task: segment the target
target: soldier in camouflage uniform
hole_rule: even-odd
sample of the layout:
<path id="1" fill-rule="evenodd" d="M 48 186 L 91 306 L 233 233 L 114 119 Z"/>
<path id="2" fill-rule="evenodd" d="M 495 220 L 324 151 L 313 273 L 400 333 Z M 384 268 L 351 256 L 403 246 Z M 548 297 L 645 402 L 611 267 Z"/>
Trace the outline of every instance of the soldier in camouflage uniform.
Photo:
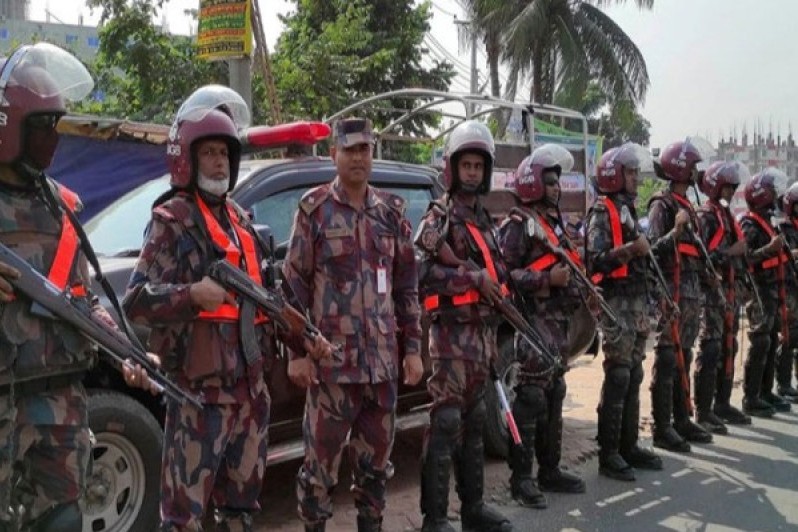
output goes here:
<path id="1" fill-rule="evenodd" d="M 788 300 L 787 294 L 790 256 L 785 252 L 784 241 L 774 228 L 772 219 L 779 198 L 786 190 L 786 176 L 779 169 L 769 168 L 755 176 L 745 185 L 744 192 L 749 211 L 744 213 L 740 223 L 747 245 L 747 256 L 763 305 L 761 309 L 754 300 L 748 301 L 746 308 L 749 324 L 748 333 L 750 344 L 745 363 L 743 410 L 746 414 L 757 417 L 772 417 L 775 411 L 790 411 L 790 404 L 772 391 L 780 336 L 785 339 L 789 333 Z"/>
<path id="2" fill-rule="evenodd" d="M 734 372 L 738 306 L 737 285 L 744 281 L 746 244 L 740 228 L 728 206 L 738 185 L 750 175 L 747 168 L 740 162 L 716 162 L 709 167 L 700 183 L 701 190 L 709 199 L 697 212 L 701 239 L 707 243 L 707 248 L 716 270 L 722 274 L 721 292 L 705 286 L 706 299 L 701 314 L 699 341 L 700 348 L 697 355 L 694 376 L 695 421 L 711 433 L 728 434 L 724 420 L 738 424 L 750 424 L 750 418 L 730 404 Z M 721 293 L 726 296 L 724 301 L 720 299 Z"/>
<path id="3" fill-rule="evenodd" d="M 634 468 L 659 470 L 663 467 L 661 458 L 638 445 L 639 425 L 639 393 L 644 374 L 642 362 L 645 358 L 645 346 L 650 331 L 648 316 L 647 260 L 650 249 L 648 241 L 638 225 L 635 204 L 641 166 L 652 161 L 647 151 L 637 144 L 628 143 L 608 151 L 602 156 L 597 171 L 597 185 L 602 194 L 589 212 L 586 220 L 587 246 L 586 261 L 593 279 L 602 289 L 605 299 L 621 321 L 617 338 L 603 337 L 602 350 L 605 358 L 603 366 L 605 374 L 598 411 L 599 473 L 608 477 L 628 481 L 635 480 Z"/>
<path id="4" fill-rule="evenodd" d="M 702 154 L 694 143 L 690 139 L 668 145 L 663 151 L 657 171 L 659 177 L 669 181 L 669 188 L 654 195 L 649 203 L 649 240 L 654 254 L 664 273 L 672 296 L 680 310 L 678 319 L 672 319 L 663 312 L 659 319 L 651 386 L 655 446 L 678 452 L 689 452 L 691 446 L 685 440 L 703 443 L 712 442 L 712 435 L 690 419 L 691 410 L 689 372 L 693 345 L 697 336 L 700 313 L 704 301 L 702 277 L 707 275 L 692 228 L 698 228 L 696 214 L 686 195 L 689 185 L 694 184 L 698 173 L 696 166 L 702 159 Z"/>
<path id="5" fill-rule="evenodd" d="M 82 519 L 78 500 L 84 493 L 90 461 L 90 431 L 88 426 L 87 397 L 81 378 L 94 362 L 96 353 L 88 341 L 75 330 L 62 322 L 31 313 L 31 299 L 14 291 L 11 282 L 21 274 L 0 261 L 0 532 L 15 530 L 82 531 Z M 74 229 L 66 215 L 55 214 L 53 207 L 78 211 L 81 206 L 77 196 L 42 173 L 50 164 L 58 142 L 57 123 L 66 112 L 65 95 L 78 99 L 88 94 L 94 83 L 78 60 L 62 49 L 42 43 L 19 48 L 0 68 L 0 93 L 2 126 L 0 138 L 0 241 L 74 298 L 87 301 L 97 318 L 114 323 L 88 289 L 89 279 L 86 260 L 73 237 Z M 144 372 L 125 369 L 126 382 L 147 388 L 149 383 Z M 52 74 L 39 65 L 53 67 Z M 58 76 L 67 71 L 73 76 Z"/>
<path id="6" fill-rule="evenodd" d="M 298 511 L 307 531 L 322 531 L 332 514 L 331 493 L 338 480 L 338 469 L 348 437 L 359 532 L 380 531 L 385 501 L 386 480 L 391 476 L 390 455 L 394 439 L 399 367 L 403 358 L 404 382 L 412 386 L 422 378 L 420 311 L 418 303 L 417 276 L 411 226 L 405 216 L 404 199 L 369 186 L 374 139 L 370 121 L 359 118 L 340 119 L 334 126 L 335 141 L 330 150 L 338 173 L 331 183 L 312 189 L 303 196 L 297 210 L 284 266 L 285 280 L 321 331 L 342 348 L 342 357 L 316 364 L 294 352 L 289 363 L 289 375 L 296 384 L 307 388 L 303 429 L 305 458 L 297 476 Z"/>
<path id="7" fill-rule="evenodd" d="M 539 490 L 572 493 L 583 493 L 586 485 L 579 477 L 560 468 L 562 441 L 562 412 L 566 389 L 564 374 L 567 368 L 567 346 L 569 321 L 578 307 L 583 304 L 578 285 L 569 268 L 554 253 L 557 248 L 570 255 L 574 262 L 581 265 L 581 259 L 565 233 L 559 213 L 560 179 L 561 172 L 570 170 L 574 159 L 566 149 L 556 145 L 547 144 L 538 148 L 521 162 L 516 171 L 513 188 L 522 205 L 512 210 L 500 229 L 501 249 L 515 289 L 533 323 L 544 331 L 554 353 L 560 356 L 562 366 L 554 372 L 542 373 L 539 360 L 525 352 L 524 343 L 516 341 L 518 357 L 525 361 L 520 371 L 513 410 L 522 440 L 521 446 L 511 446 L 509 465 L 512 471 L 511 490 L 515 499 L 525 506 L 540 508 L 546 506 L 546 500 Z M 539 240 L 529 233 L 528 223 L 533 221 L 546 235 Z M 532 480 L 533 455 L 538 458 L 537 487 Z"/>
<path id="8" fill-rule="evenodd" d="M 246 213 L 226 195 L 236 183 L 241 152 L 236 126 L 246 125 L 249 110 L 239 96 L 229 89 L 210 86 L 198 90 L 182 105 L 171 131 L 167 150 L 171 173 L 171 189 L 155 203 L 140 258 L 132 274 L 125 300 L 126 311 L 133 320 L 152 326 L 149 342 L 164 354 L 164 367 L 182 387 L 204 397 L 203 409 L 170 401 L 166 413 L 161 488 L 162 531 L 199 531 L 209 499 L 213 500 L 218 531 L 252 531 L 252 514 L 258 511 L 266 459 L 270 400 L 264 377 L 270 358 L 275 355 L 275 328 L 262 314 L 246 319 L 243 305 L 239 310 L 235 298 L 205 274 L 210 263 L 221 257 L 244 270 L 254 282 L 262 285 L 261 252 Z M 322 338 L 309 347 L 318 357 L 331 349 Z M 297 349 L 305 347 L 300 337 L 281 338 Z M 213 98 L 218 98 L 217 105 L 208 107 Z"/>
<path id="9" fill-rule="evenodd" d="M 794 273 L 797 268 L 787 268 L 788 279 L 793 285 L 787 290 L 788 312 L 790 323 L 790 348 L 788 353 L 782 355 L 776 377 L 778 386 L 777 391 L 779 395 L 793 402 L 798 402 L 798 391 L 792 385 L 792 372 L 795 371 L 796 379 L 798 379 L 798 349 L 795 348 L 798 341 L 798 309 L 798 289 L 795 285 Z M 778 230 L 782 234 L 790 249 L 792 262 L 798 266 L 798 209 L 798 184 L 793 183 L 788 189 L 782 200 L 785 217 L 778 226 Z"/>
<path id="10" fill-rule="evenodd" d="M 424 532 L 450 532 L 454 530 L 447 520 L 450 471 L 453 465 L 461 506 L 462 529 L 483 532 L 509 532 L 513 527 L 501 514 L 483 503 L 484 463 L 483 430 L 487 414 L 484 396 L 484 385 L 497 354 L 496 336 L 499 318 L 490 306 L 502 296 L 501 283 L 504 279 L 490 216 L 481 206 L 479 197 L 489 192 L 494 158 L 494 141 L 488 129 L 479 122 L 465 121 L 452 130 L 445 148 L 443 182 L 447 192 L 441 200 L 433 203 L 423 219 L 417 233 L 416 244 L 421 254 L 419 285 L 425 308 L 431 319 L 429 342 L 433 373 L 426 385 L 434 403 L 430 412 L 430 427 L 425 435 L 421 477 L 421 506 Z"/>

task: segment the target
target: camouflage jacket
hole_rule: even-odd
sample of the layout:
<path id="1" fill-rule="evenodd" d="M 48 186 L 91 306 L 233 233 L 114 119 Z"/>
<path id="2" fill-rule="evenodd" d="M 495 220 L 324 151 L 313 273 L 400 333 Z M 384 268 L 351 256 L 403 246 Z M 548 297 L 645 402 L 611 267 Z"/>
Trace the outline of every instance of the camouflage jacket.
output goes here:
<path id="1" fill-rule="evenodd" d="M 748 246 L 747 258 L 752 268 L 753 277 L 759 289 L 760 297 L 778 301 L 778 267 L 761 269 L 761 264 L 769 259 L 773 259 L 779 255 L 769 253 L 763 248 L 769 244 L 771 238 L 758 222 L 752 218 L 750 210 L 742 215 L 740 224 Z M 767 210 L 754 211 L 771 227 L 773 214 L 772 210 Z M 789 264 L 784 264 L 785 281 L 790 276 Z"/>
<path id="2" fill-rule="evenodd" d="M 544 220 L 559 239 L 559 248 L 566 250 L 575 251 L 575 247 L 570 241 L 562 227 L 558 218 L 550 215 L 543 215 L 525 207 L 513 209 L 502 223 L 499 233 L 500 246 L 514 285 L 522 294 L 526 302 L 531 305 L 534 301 L 536 313 L 556 314 L 555 319 L 563 319 L 581 304 L 580 292 L 575 276 L 571 276 L 570 284 L 565 287 L 552 287 L 549 283 L 549 270 L 557 261 L 551 262 L 541 268 L 531 267 L 535 262 L 551 254 L 545 244 L 534 240 L 527 234 L 527 221 L 532 215 L 539 221 Z"/>
<path id="3" fill-rule="evenodd" d="M 654 194 L 649 203 L 649 225 L 648 236 L 652 250 L 669 284 L 673 284 L 677 245 L 695 245 L 689 231 L 685 230 L 677 241 L 674 235 L 675 218 L 677 213 L 680 209 L 686 209 L 690 216 L 692 227 L 698 227 L 698 222 L 694 207 L 686 208 L 674 199 L 675 194 L 670 189 Z M 680 253 L 680 296 L 692 298 L 703 298 L 703 292 L 701 278 L 706 275 L 705 266 L 701 258 L 687 255 Z"/>
<path id="4" fill-rule="evenodd" d="M 729 257 L 723 252 L 738 240 L 737 229 L 739 227 L 728 207 L 724 207 L 718 202 L 709 200 L 697 210 L 700 231 L 702 240 L 707 244 L 707 248 L 714 266 L 723 277 L 725 290 L 730 289 L 729 282 L 733 270 L 735 279 L 740 280 L 745 273 L 745 261 L 741 258 Z M 707 288 L 707 294 L 715 293 Z"/>
<path id="5" fill-rule="evenodd" d="M 611 256 L 611 252 L 618 246 L 614 245 L 610 214 L 606 202 L 612 202 L 618 212 L 619 221 L 623 207 L 627 208 L 634 221 L 634 228 L 621 224 L 622 245 L 636 240 L 642 232 L 634 204 L 634 199 L 625 194 L 615 194 L 599 199 L 589 211 L 586 220 L 586 262 L 588 270 L 591 275 L 599 274 L 603 275 L 600 284 L 606 298 L 618 295 L 642 295 L 647 293 L 647 257 L 636 257 L 626 263 L 626 277 L 611 278 L 609 274 L 623 265 L 617 258 Z"/>
<path id="6" fill-rule="evenodd" d="M 318 362 L 320 380 L 326 382 L 351 383 L 374 383 L 398 379 L 400 348 L 407 355 L 421 355 L 421 334 L 416 265 L 410 224 L 404 216 L 405 204 L 402 198 L 369 186 L 362 211 L 354 208 L 337 177 L 330 183 L 310 190 L 300 200 L 284 265 L 285 280 L 301 305 L 309 310 L 311 320 L 331 342 L 342 346 L 342 355 Z"/>
<path id="7" fill-rule="evenodd" d="M 23 294 L 17 292 L 12 302 L 0 304 L 0 379 L 6 381 L 11 380 L 11 373 L 17 380 L 33 376 L 44 376 L 71 373 L 87 369 L 94 359 L 96 353 L 88 341 L 71 327 L 59 321 L 40 317 L 31 313 L 31 300 Z M 41 194 L 35 189 L 20 189 L 9 186 L 0 186 L 0 241 L 29 263 L 44 276 L 48 276 L 59 242 L 62 230 L 62 219 L 57 219 L 48 208 Z M 89 283 L 88 267 L 84 256 L 79 249 L 68 277 L 68 286 L 81 284 L 88 289 Z M 103 319 L 113 321 L 89 291 L 87 296 L 95 313 Z"/>
<path id="8" fill-rule="evenodd" d="M 454 305 L 455 297 L 479 292 L 471 273 L 486 267 L 486 261 L 469 231 L 467 223 L 478 231 L 486 245 L 500 283 L 506 282 L 506 275 L 493 233 L 493 223 L 489 215 L 478 202 L 473 206 L 462 201 L 462 197 L 445 195 L 440 201 L 432 204 L 420 224 L 417 234 L 416 244 L 420 254 L 419 271 L 419 290 L 426 307 L 430 308 L 430 301 L 437 299 L 439 303 L 437 308 L 431 312 L 430 341 L 430 354 L 432 358 L 449 359 L 483 360 L 493 356 L 495 346 L 480 347 L 484 342 L 483 327 L 498 327 L 498 317 L 492 307 L 480 303 L 478 296 L 475 303 Z"/>
<path id="9" fill-rule="evenodd" d="M 240 322 L 197 320 L 200 310 L 191 303 L 189 291 L 191 284 L 201 281 L 209 265 L 218 255 L 193 196 L 185 193 L 179 193 L 154 208 L 145 236 L 143 248 L 130 280 L 124 302 L 125 311 L 133 321 L 150 326 L 149 348 L 161 356 L 164 369 L 177 379 L 178 383 L 203 393 L 206 403 L 236 403 L 249 393 L 256 395 L 264 386 L 263 371 L 275 349 L 273 326 L 269 323 L 255 327 L 255 338 L 264 356 L 257 364 L 247 365 L 240 344 Z M 229 235 L 233 229 L 225 213 L 220 224 Z M 230 200 L 227 201 L 239 211 L 239 218 L 246 219 L 246 214 Z"/>

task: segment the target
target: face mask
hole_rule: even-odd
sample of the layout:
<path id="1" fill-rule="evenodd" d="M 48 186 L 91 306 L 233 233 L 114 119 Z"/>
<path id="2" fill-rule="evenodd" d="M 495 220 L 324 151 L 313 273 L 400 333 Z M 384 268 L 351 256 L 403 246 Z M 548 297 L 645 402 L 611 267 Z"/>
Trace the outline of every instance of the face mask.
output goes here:
<path id="1" fill-rule="evenodd" d="M 230 181 L 229 177 L 222 180 L 211 179 L 199 173 L 198 176 L 198 180 L 197 184 L 198 188 L 212 195 L 221 197 L 223 195 L 228 191 Z"/>

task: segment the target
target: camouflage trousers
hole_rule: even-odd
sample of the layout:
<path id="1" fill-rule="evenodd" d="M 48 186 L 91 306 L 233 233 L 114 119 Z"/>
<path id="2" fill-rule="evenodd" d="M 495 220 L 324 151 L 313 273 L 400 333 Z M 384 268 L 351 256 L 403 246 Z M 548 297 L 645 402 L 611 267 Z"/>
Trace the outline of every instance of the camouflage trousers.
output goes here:
<path id="1" fill-rule="evenodd" d="M 353 471 L 353 491 L 358 514 L 379 519 L 385 507 L 385 491 L 387 479 L 392 474 L 389 460 L 394 440 L 398 383 L 393 381 L 374 384 L 366 383 L 340 384 L 323 382 L 307 389 L 303 424 L 305 457 L 297 477 L 298 514 L 305 523 L 317 523 L 331 518 L 333 514 L 331 494 L 338 481 L 338 472 L 348 436 L 348 459 Z"/>
<path id="2" fill-rule="evenodd" d="M 69 387 L 58 390 L 52 390 L 39 395 L 19 398 L 13 403 L 10 395 L 0 396 L 0 530 L 3 522 L 18 518 L 8 514 L 9 507 L 24 508 L 23 522 L 34 520 L 49 510 L 57 506 L 78 501 L 84 493 L 87 475 L 90 467 L 91 448 L 85 392 L 82 385 L 78 383 Z"/>
<path id="3" fill-rule="evenodd" d="M 638 296 L 613 296 L 606 299 L 607 303 L 613 309 L 619 320 L 619 332 L 616 339 L 602 336 L 602 349 L 605 359 L 605 369 L 609 366 L 623 365 L 630 368 L 640 363 L 645 357 L 645 346 L 650 330 L 647 308 L 647 300 L 645 295 Z"/>
<path id="4" fill-rule="evenodd" d="M 259 501 L 267 455 L 269 414 L 271 400 L 266 390 L 256 397 L 237 404 L 207 404 L 200 410 L 190 405 L 182 406 L 173 401 L 168 402 L 165 422 L 163 460 L 161 484 L 161 515 L 164 531 L 202 531 L 201 523 L 210 499 L 216 508 L 241 512 L 256 512 L 260 510 Z"/>

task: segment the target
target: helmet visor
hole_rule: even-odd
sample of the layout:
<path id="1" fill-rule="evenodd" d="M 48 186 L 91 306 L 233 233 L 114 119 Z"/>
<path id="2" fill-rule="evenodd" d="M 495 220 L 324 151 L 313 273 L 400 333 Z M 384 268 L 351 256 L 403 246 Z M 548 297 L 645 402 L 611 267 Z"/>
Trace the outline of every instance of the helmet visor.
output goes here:
<path id="1" fill-rule="evenodd" d="M 201 121 L 209 111 L 217 109 L 222 111 L 229 115 L 239 131 L 251 125 L 251 116 L 249 108 L 241 96 L 231 88 L 219 85 L 208 85 L 198 89 L 188 97 L 179 109 L 175 118 L 175 123 L 186 121 Z"/>
<path id="2" fill-rule="evenodd" d="M 697 136 L 687 137 L 683 150 L 692 150 L 700 157 L 701 161 L 696 164 L 696 169 L 699 171 L 705 171 L 711 163 L 711 158 L 716 155 L 716 150 L 707 139 Z"/>
<path id="3" fill-rule="evenodd" d="M 16 85 L 24 84 L 26 88 L 42 98 L 47 98 L 58 96 L 69 101 L 78 101 L 86 97 L 91 91 L 94 85 L 92 78 L 85 66 L 72 54 L 61 48 L 48 43 L 41 42 L 34 45 L 26 45 L 17 49 L 5 63 L 0 73 L 0 101 L 4 105 L 9 105 L 4 96 L 6 88 Z M 35 78 L 31 76 L 23 76 L 25 70 L 31 67 L 37 67 L 47 73 L 46 77 Z"/>
<path id="4" fill-rule="evenodd" d="M 650 152 L 645 148 L 639 144 L 631 142 L 627 142 L 619 147 L 615 155 L 615 159 L 623 166 L 630 169 L 637 169 L 640 173 L 653 171 L 653 158 Z"/>
<path id="5" fill-rule="evenodd" d="M 775 190 L 776 196 L 778 198 L 782 196 L 786 193 L 789 179 L 785 172 L 775 167 L 768 167 L 763 172 L 763 176 L 768 176 L 772 178 L 773 186 Z"/>
<path id="6" fill-rule="evenodd" d="M 531 164 L 538 165 L 544 168 L 549 168 L 559 166 L 562 172 L 568 172 L 574 167 L 574 159 L 572 155 L 568 150 L 561 146 L 556 144 L 544 144 L 534 150 L 531 156 Z"/>

